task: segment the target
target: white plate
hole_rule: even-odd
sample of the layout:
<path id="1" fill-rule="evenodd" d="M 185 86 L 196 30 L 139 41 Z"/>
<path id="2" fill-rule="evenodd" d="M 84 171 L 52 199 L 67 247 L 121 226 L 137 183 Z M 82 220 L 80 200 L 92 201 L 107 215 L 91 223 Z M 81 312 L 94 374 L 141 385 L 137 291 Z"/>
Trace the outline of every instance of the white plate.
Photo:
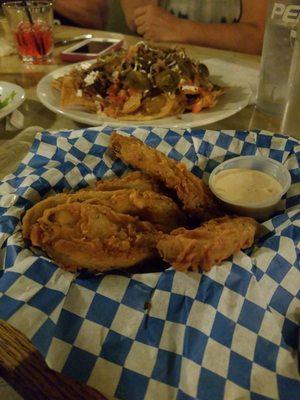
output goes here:
<path id="1" fill-rule="evenodd" d="M 229 87 L 224 95 L 220 97 L 218 103 L 214 108 L 202 111 L 199 113 L 189 113 L 183 114 L 180 118 L 176 117 L 169 117 L 141 122 L 143 121 L 120 121 L 113 118 L 100 116 L 82 110 L 63 107 L 59 106 L 59 100 L 60 96 L 58 91 L 52 89 L 51 84 L 52 80 L 67 73 L 70 69 L 74 68 L 74 64 L 60 68 L 54 71 L 42 78 L 37 87 L 37 96 L 44 106 L 56 113 L 64 115 L 75 121 L 92 126 L 96 126 L 104 124 L 108 124 L 112 126 L 123 126 L 125 125 L 138 126 L 177 127 L 182 127 L 186 128 L 206 125 L 226 118 L 236 113 L 249 104 L 252 93 L 251 89 L 246 80 L 244 82 L 239 79 L 235 78 L 235 70 L 240 72 L 240 67 L 230 63 L 214 59 L 200 60 L 207 65 L 210 71 L 211 78 L 213 82 L 222 86 Z"/>
<path id="2" fill-rule="evenodd" d="M 23 88 L 15 84 L 9 82 L 1 81 L 0 82 L 0 100 L 4 100 L 10 93 L 14 91 L 16 93 L 14 97 L 9 103 L 8 105 L 3 108 L 0 109 L 0 120 L 12 112 L 16 109 L 22 104 L 25 99 L 25 92 Z"/>

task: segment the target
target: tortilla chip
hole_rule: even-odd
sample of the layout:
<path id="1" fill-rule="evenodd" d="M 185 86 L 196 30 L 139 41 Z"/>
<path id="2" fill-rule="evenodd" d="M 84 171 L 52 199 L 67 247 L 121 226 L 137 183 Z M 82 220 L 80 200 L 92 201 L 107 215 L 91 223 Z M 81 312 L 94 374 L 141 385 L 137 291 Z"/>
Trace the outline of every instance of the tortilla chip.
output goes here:
<path id="1" fill-rule="evenodd" d="M 166 101 L 165 105 L 161 108 L 159 112 L 151 115 L 141 112 L 140 112 L 133 114 L 127 114 L 117 115 L 115 118 L 119 120 L 129 120 L 146 121 L 154 119 L 164 118 L 165 117 L 173 114 L 173 112 L 172 112 L 177 100 L 175 94 L 169 94 L 171 95 L 166 95 Z M 104 111 L 105 113 L 105 108 Z"/>
<path id="2" fill-rule="evenodd" d="M 183 94 L 178 94 L 180 95 L 176 95 L 176 103 L 175 101 L 170 115 L 174 115 L 177 116 L 181 114 L 183 114 L 187 104 L 187 99 L 185 95 Z"/>
<path id="3" fill-rule="evenodd" d="M 95 112 L 96 110 L 96 106 L 94 101 L 90 99 L 83 96 L 77 96 L 77 91 L 74 82 L 73 78 L 70 76 L 65 76 L 62 83 L 61 92 L 60 105 L 63 107 L 82 107 L 89 110 L 90 111 Z"/>
<path id="4" fill-rule="evenodd" d="M 63 82 L 63 78 L 65 77 L 60 77 L 56 79 L 54 79 L 51 83 L 51 87 L 56 90 L 61 91 L 62 86 Z"/>
<path id="5" fill-rule="evenodd" d="M 141 106 L 142 94 L 141 92 L 136 92 L 132 94 L 124 104 L 122 109 L 121 112 L 123 114 L 129 114 L 138 110 L 140 107 Z"/>
<path id="6" fill-rule="evenodd" d="M 188 104 L 186 107 L 187 110 L 194 110 L 191 112 L 197 113 L 201 111 L 203 109 L 211 108 L 215 106 L 217 104 L 218 98 L 219 97 L 224 93 L 224 89 L 219 89 L 221 90 L 215 90 L 208 92 L 201 94 L 203 95 L 197 96 L 193 96 L 195 97 L 193 103 Z M 196 112 L 194 108 L 194 107 L 196 106 Z"/>

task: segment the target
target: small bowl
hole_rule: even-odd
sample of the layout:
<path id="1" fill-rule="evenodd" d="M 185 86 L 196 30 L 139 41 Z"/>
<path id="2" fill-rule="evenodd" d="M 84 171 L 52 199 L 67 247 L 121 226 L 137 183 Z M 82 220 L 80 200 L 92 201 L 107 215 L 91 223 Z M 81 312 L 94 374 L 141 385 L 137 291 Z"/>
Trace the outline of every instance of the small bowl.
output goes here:
<path id="1" fill-rule="evenodd" d="M 265 220 L 272 216 L 277 209 L 282 196 L 288 191 L 291 185 L 291 177 L 287 168 L 282 164 L 272 159 L 259 156 L 240 156 L 228 160 L 222 163 L 214 169 L 210 175 L 209 184 L 210 189 L 213 193 L 225 206 L 229 210 L 239 215 L 252 217 L 260 221 Z M 260 202 L 255 204 L 247 204 L 247 202 L 240 203 L 236 202 L 231 202 L 219 195 L 214 191 L 213 182 L 214 177 L 221 171 L 228 169 L 234 169 L 232 168 L 249 169 L 256 170 L 267 174 L 275 178 L 282 185 L 282 191 L 276 196 L 264 202 Z"/>

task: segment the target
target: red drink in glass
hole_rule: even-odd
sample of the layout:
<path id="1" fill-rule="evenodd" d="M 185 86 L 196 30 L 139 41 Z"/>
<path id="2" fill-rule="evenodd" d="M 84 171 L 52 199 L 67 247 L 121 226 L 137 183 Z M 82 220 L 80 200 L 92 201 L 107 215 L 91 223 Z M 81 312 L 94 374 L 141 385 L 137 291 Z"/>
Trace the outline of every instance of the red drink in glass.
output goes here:
<path id="1" fill-rule="evenodd" d="M 37 63 L 47 62 L 53 50 L 53 2 L 48 0 L 29 0 L 25 1 L 11 1 L 2 3 L 3 10 L 15 39 L 20 57 L 24 62 Z"/>
<path id="2" fill-rule="evenodd" d="M 52 53 L 53 47 L 53 35 L 52 26 L 50 26 L 46 23 L 42 21 L 37 21 L 32 25 L 28 22 L 22 22 L 18 25 L 17 29 L 14 33 L 19 53 L 23 60 L 34 61 L 42 60 L 48 57 Z"/>

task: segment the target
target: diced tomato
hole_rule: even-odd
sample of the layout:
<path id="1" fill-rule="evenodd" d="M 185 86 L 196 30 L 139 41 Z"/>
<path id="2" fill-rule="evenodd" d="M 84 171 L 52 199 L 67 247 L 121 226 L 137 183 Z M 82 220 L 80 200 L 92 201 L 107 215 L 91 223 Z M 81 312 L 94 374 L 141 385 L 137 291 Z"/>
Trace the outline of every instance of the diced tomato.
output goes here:
<path id="1" fill-rule="evenodd" d="M 121 100 L 125 100 L 127 97 L 126 91 L 123 89 L 121 89 L 118 93 L 118 98 Z"/>
<path id="2" fill-rule="evenodd" d="M 116 96 L 119 90 L 119 87 L 115 84 L 113 84 L 108 88 L 107 93 L 109 97 L 113 97 Z"/>
<path id="3" fill-rule="evenodd" d="M 127 92 L 123 89 L 119 90 L 119 87 L 116 85 L 112 85 L 108 90 L 108 96 L 110 103 L 115 105 L 116 106 L 121 106 L 124 104 L 128 97 Z"/>
<path id="4" fill-rule="evenodd" d="M 195 103 L 192 105 L 192 113 L 197 113 L 201 111 L 203 107 L 203 102 L 201 98 L 200 100 L 199 100 Z"/>
<path id="5" fill-rule="evenodd" d="M 198 88 L 198 93 L 202 95 L 203 96 L 207 95 L 208 92 L 207 89 L 204 88 L 200 86 Z"/>

